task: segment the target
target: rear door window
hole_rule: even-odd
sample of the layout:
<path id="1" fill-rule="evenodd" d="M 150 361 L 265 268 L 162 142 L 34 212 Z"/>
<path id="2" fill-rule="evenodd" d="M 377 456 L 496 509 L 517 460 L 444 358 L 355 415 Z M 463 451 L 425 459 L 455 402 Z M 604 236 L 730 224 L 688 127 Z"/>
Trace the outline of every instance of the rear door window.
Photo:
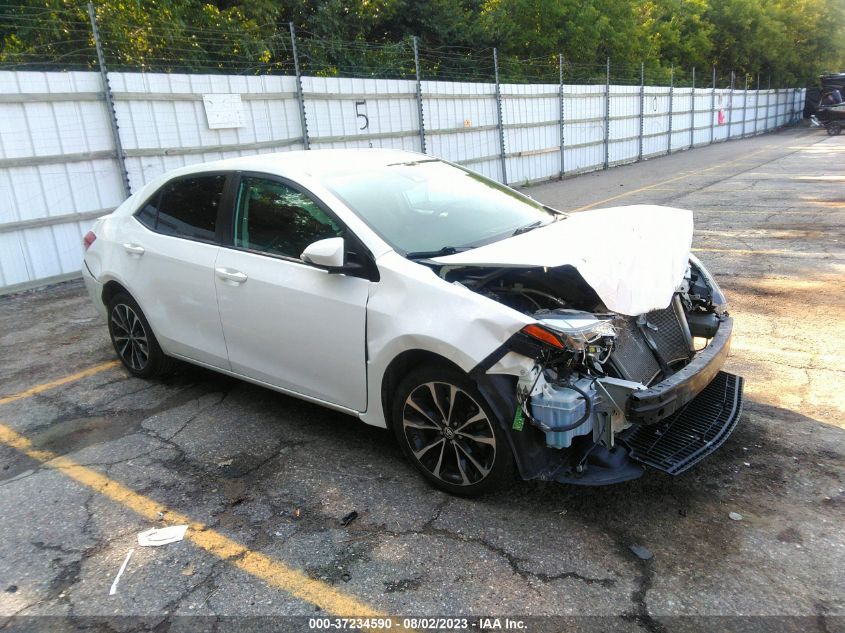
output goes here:
<path id="1" fill-rule="evenodd" d="M 225 175 L 207 175 L 182 178 L 168 184 L 141 209 L 136 216 L 139 221 L 153 230 L 168 235 L 202 241 L 214 241 L 215 237 L 218 209 L 221 202 L 226 179 Z"/>

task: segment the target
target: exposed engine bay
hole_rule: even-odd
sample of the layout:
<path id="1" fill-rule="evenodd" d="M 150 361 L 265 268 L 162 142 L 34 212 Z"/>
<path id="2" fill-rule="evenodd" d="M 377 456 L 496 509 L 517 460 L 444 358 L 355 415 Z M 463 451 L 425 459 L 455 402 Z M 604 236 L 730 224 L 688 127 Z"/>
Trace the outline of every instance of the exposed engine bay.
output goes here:
<path id="1" fill-rule="evenodd" d="M 538 324 L 525 327 L 509 344 L 511 349 L 536 360 L 534 367 L 519 378 L 516 388 L 517 409 L 513 428 L 529 425 L 542 433 L 547 449 L 566 449 L 575 455 L 565 478 L 580 478 L 587 472 L 590 453 L 612 460 L 615 442 L 641 427 L 657 424 L 687 405 L 676 402 L 678 387 L 672 386 L 672 400 L 663 403 L 671 383 L 676 382 L 695 358 L 709 347 L 724 320 L 729 320 L 724 297 L 715 281 L 695 257 L 691 257 L 686 273 L 667 307 L 633 317 L 611 312 L 574 267 L 542 268 L 460 268 L 443 271 L 445 278 L 536 319 Z M 633 406 L 639 394 L 650 394 L 658 389 L 656 409 L 651 400 L 640 410 Z M 635 477 L 630 471 L 621 475 L 622 479 Z"/>

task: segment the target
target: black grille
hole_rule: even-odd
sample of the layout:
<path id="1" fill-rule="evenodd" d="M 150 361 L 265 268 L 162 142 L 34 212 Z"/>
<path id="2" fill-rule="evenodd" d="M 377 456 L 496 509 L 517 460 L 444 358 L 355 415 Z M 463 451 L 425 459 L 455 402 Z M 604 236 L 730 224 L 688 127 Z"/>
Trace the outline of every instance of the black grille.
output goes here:
<path id="1" fill-rule="evenodd" d="M 615 349 L 611 359 L 613 365 L 622 378 L 639 382 L 648 386 L 661 374 L 661 365 L 645 338 L 636 318 L 625 318 L 624 323 L 618 328 Z M 645 328 L 658 353 L 667 366 L 672 366 L 676 363 L 690 360 L 690 344 L 684 315 L 679 316 L 671 303 L 668 308 L 647 313 Z"/>
<path id="2" fill-rule="evenodd" d="M 656 425 L 638 425 L 624 432 L 619 438 L 630 448 L 630 457 L 644 464 L 673 475 L 681 473 L 717 449 L 733 431 L 741 415 L 743 378 L 726 372 L 719 372 L 710 384 L 681 410 Z"/>
<path id="3" fill-rule="evenodd" d="M 647 322 L 651 327 L 652 337 L 659 353 L 663 359 L 669 365 L 682 360 L 688 360 L 690 356 L 689 340 L 686 334 L 685 329 L 672 305 L 668 308 L 647 313 Z"/>
<path id="4" fill-rule="evenodd" d="M 660 372 L 660 367 L 653 353 L 648 346 L 637 326 L 635 318 L 627 318 L 622 325 L 618 328 L 614 351 L 611 360 L 616 369 L 623 378 L 649 385 Z"/>

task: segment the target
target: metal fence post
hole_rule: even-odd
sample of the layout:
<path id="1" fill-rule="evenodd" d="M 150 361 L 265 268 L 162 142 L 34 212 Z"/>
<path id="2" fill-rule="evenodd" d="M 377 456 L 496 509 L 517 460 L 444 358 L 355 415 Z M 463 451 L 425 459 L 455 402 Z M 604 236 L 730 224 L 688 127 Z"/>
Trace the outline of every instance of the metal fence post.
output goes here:
<path id="1" fill-rule="evenodd" d="M 768 74 L 767 89 L 766 109 L 765 116 L 765 130 L 767 131 L 769 130 L 770 110 L 770 105 L 771 77 L 771 73 Z"/>
<path id="2" fill-rule="evenodd" d="M 716 70 L 715 65 L 712 69 L 712 82 L 711 95 L 710 118 L 710 144 L 713 144 L 714 140 L 714 119 L 716 115 L 715 108 L 716 75 Z"/>
<path id="3" fill-rule="evenodd" d="M 732 131 L 733 107 L 734 86 L 735 80 L 735 72 L 731 70 L 731 75 L 729 92 L 728 103 L 727 128 L 727 133 L 726 140 L 730 140 Z"/>
<path id="4" fill-rule="evenodd" d="M 785 126 L 788 122 L 788 109 L 789 105 L 788 101 L 789 89 L 784 87 L 782 90 L 784 97 L 783 102 L 784 109 L 783 116 L 784 120 L 783 123 Z"/>
<path id="5" fill-rule="evenodd" d="M 747 111 L 748 89 L 748 76 L 745 72 L 745 84 L 743 96 L 743 103 L 741 135 L 742 139 L 746 137 L 746 125 Z"/>
<path id="6" fill-rule="evenodd" d="M 498 125 L 500 144 L 500 155 L 502 175 L 502 180 L 504 184 L 508 185 L 507 175 L 505 141 L 503 123 L 503 114 L 499 74 L 498 57 L 497 48 L 493 48 L 493 52 L 495 83 L 495 96 L 497 104 L 497 109 Z"/>
<path id="7" fill-rule="evenodd" d="M 610 123 L 610 57 L 607 57 L 606 66 L 605 100 L 604 117 L 604 153 L 603 168 L 607 169 L 609 165 L 609 145 Z"/>
<path id="8" fill-rule="evenodd" d="M 774 123 L 773 127 L 776 129 L 778 128 L 779 120 L 779 92 L 777 88 L 775 88 L 775 106 Z"/>
<path id="9" fill-rule="evenodd" d="M 672 65 L 670 71 L 669 101 L 669 111 L 668 134 L 668 143 L 667 154 L 671 154 L 672 150 L 673 119 L 674 95 L 674 65 Z"/>
<path id="10" fill-rule="evenodd" d="M 308 133 L 306 115 L 304 98 L 300 68 L 297 51 L 296 43 L 295 30 L 293 22 L 289 22 L 289 26 L 293 58 L 294 62 L 296 79 L 296 94 L 299 106 L 303 145 L 306 150 L 310 149 L 310 142 Z"/>
<path id="11" fill-rule="evenodd" d="M 123 189 L 127 198 L 131 195 L 131 191 L 119 129 L 113 96 L 111 90 L 100 36 L 93 2 L 89 0 L 87 8 L 95 44 L 102 84 L 103 94 L 108 112 L 110 124 L 115 150 L 116 158 L 120 172 Z"/>
<path id="12" fill-rule="evenodd" d="M 564 89 L 564 64 L 563 55 L 559 53 L 559 99 L 560 133 L 560 178 L 563 179 L 565 172 L 565 112 Z"/>
<path id="13" fill-rule="evenodd" d="M 789 89 L 791 93 L 790 106 L 790 123 L 794 123 L 795 119 L 796 107 L 796 88 Z"/>
<path id="14" fill-rule="evenodd" d="M 641 161 L 643 157 L 643 146 L 644 124 L 644 89 L 645 85 L 644 74 L 644 62 L 641 62 L 639 105 L 639 112 L 640 116 L 639 121 L 638 146 L 638 161 Z"/>
<path id="15" fill-rule="evenodd" d="M 694 66 L 692 69 L 692 86 L 691 90 L 690 125 L 690 142 L 689 146 L 691 150 L 694 146 L 694 139 L 695 117 L 695 86 L 696 70 Z"/>
<path id="16" fill-rule="evenodd" d="M 760 76 L 758 72 L 757 81 L 757 86 L 755 94 L 755 105 L 754 122 L 753 135 L 756 136 L 758 132 L 759 110 L 759 103 L 760 81 Z"/>
<path id="17" fill-rule="evenodd" d="M 416 97 L 418 110 L 419 135 L 421 152 L 426 154 L 426 145 L 424 121 L 424 115 L 422 95 L 421 84 L 421 78 L 418 43 L 418 38 L 413 35 L 413 46 L 416 81 Z"/>

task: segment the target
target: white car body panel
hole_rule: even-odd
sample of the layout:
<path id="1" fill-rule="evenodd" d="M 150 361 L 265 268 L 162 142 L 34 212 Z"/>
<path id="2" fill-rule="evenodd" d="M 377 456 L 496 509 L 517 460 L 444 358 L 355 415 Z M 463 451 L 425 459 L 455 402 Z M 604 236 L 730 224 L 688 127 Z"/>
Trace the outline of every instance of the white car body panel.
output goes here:
<path id="1" fill-rule="evenodd" d="M 420 350 L 434 353 L 449 360 L 466 372 L 470 371 L 514 334 L 536 320 L 457 284 L 445 282 L 430 269 L 392 252 L 377 260 L 381 275 L 380 282 L 373 284 L 367 311 L 369 407 L 360 417 L 367 423 L 379 426 L 387 425 L 381 405 L 382 378 L 390 363 L 402 353 L 411 350 Z M 527 367 L 529 363 L 517 364 L 511 359 L 510 365 L 502 364 L 495 373 L 519 373 L 520 367 Z"/>
<path id="2" fill-rule="evenodd" d="M 545 267 L 573 266 L 596 292 L 608 309 L 618 313 L 633 316 L 664 308 L 670 303 L 674 292 L 683 279 L 688 265 L 693 231 L 692 213 L 686 210 L 654 205 L 635 205 L 575 213 L 565 219 L 504 240 L 463 252 L 433 259 L 438 263 L 450 266 Z"/>
<path id="3" fill-rule="evenodd" d="M 221 247 L 214 268 L 242 272 L 248 278 L 240 283 L 214 275 L 220 314 L 232 372 L 357 411 L 366 409 L 365 337 L 366 307 L 370 282 L 360 278 L 329 273 L 309 265 L 275 257 Z"/>
<path id="4" fill-rule="evenodd" d="M 122 272 L 121 276 L 132 290 L 133 296 L 142 308 L 162 348 L 180 356 L 224 369 L 230 368 L 220 319 L 215 310 L 210 310 L 217 302 L 214 278 L 211 274 L 220 246 L 163 235 L 149 230 L 131 217 L 120 218 L 120 242 L 114 245 L 112 266 Z M 144 248 L 143 254 L 136 254 L 126 250 L 134 246 Z"/>

